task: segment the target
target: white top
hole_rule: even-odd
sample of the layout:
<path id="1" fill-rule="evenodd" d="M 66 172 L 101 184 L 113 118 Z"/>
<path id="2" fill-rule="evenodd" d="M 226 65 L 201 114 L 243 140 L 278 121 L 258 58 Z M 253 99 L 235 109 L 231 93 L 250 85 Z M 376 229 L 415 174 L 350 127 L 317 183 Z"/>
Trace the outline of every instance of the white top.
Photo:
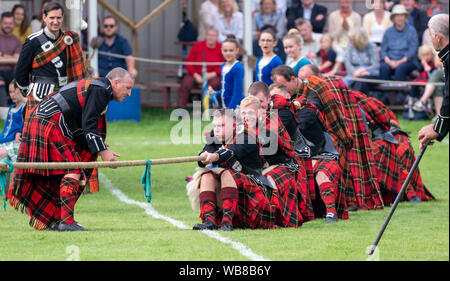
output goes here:
<path id="1" fill-rule="evenodd" d="M 244 31 L 243 22 L 244 22 L 243 15 L 240 11 L 233 13 L 231 20 L 229 23 L 225 20 L 225 18 L 223 14 L 219 14 L 217 19 L 215 22 L 215 27 L 219 32 L 219 42 L 223 42 L 226 38 L 227 35 L 231 34 L 235 35 L 237 39 L 243 40 Z"/>
<path id="2" fill-rule="evenodd" d="M 377 19 L 376 21 L 375 15 L 373 12 L 371 15 L 373 19 L 373 24 L 371 28 L 371 40 L 372 42 L 381 43 L 385 32 L 385 28 L 383 23 L 387 15 L 387 13 L 384 13 L 384 16 L 382 22 L 381 20 L 381 24 L 378 24 Z"/>
<path id="3" fill-rule="evenodd" d="M 199 35 L 198 33 L 197 41 L 201 41 L 205 40 L 206 33 L 209 26 L 214 26 L 214 21 L 217 19 L 218 15 L 218 7 L 211 2 L 212 1 L 207 0 L 201 4 L 199 12 L 199 21 L 198 25 L 199 25 L 198 29 Z"/>

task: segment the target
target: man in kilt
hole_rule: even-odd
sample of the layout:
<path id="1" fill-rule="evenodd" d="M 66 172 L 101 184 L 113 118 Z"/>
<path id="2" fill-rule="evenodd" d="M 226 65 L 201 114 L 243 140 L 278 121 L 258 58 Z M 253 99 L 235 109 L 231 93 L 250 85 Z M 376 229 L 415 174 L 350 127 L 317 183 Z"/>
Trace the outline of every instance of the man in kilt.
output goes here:
<path id="1" fill-rule="evenodd" d="M 410 144 L 406 133 L 401 130 L 398 121 L 393 113 L 383 103 L 376 99 L 365 95 L 359 92 L 353 92 L 353 95 L 365 114 L 370 132 L 371 132 L 375 159 L 376 172 L 377 178 L 383 193 L 383 200 L 385 205 L 390 205 L 394 200 L 401 188 L 414 161 L 414 151 Z M 407 187 L 405 194 L 407 199 L 412 203 L 433 200 L 434 198 L 424 185 L 421 179 L 419 169 L 417 169 L 414 174 L 412 180 Z"/>
<path id="2" fill-rule="evenodd" d="M 25 117 L 25 123 L 33 107 L 51 93 L 57 91 L 69 82 L 77 81 L 84 78 L 87 74 L 86 69 L 85 58 L 82 52 L 80 37 L 77 33 L 70 31 L 65 31 L 61 30 L 64 19 L 64 8 L 60 3 L 51 2 L 43 9 L 43 20 L 45 27 L 41 30 L 32 34 L 26 39 L 19 57 L 15 73 L 15 77 L 18 86 L 24 96 L 28 96 Z"/>
<path id="3" fill-rule="evenodd" d="M 263 82 L 255 82 L 249 87 L 248 92 L 249 96 L 254 97 L 259 100 L 260 106 L 258 111 L 251 110 L 247 110 L 247 113 L 254 113 L 250 116 L 246 116 L 247 122 L 257 129 L 258 135 L 258 139 L 262 145 L 262 153 L 266 169 L 262 172 L 277 188 L 276 196 L 279 195 L 280 208 L 277 212 L 277 224 L 283 226 L 288 226 L 295 227 L 314 218 L 312 206 L 309 198 L 305 166 L 295 154 L 292 140 L 280 117 L 287 119 L 283 111 L 272 110 L 269 105 L 270 91 L 267 85 Z M 256 107 L 257 101 L 250 103 L 250 107 Z M 256 99 L 248 98 L 249 102 Z"/>
<path id="4" fill-rule="evenodd" d="M 380 190 L 375 175 L 374 157 L 371 143 L 363 116 L 352 94 L 352 90 L 345 85 L 342 80 L 331 76 L 320 78 L 326 86 L 331 97 L 344 116 L 343 120 L 347 123 L 347 127 L 353 141 L 351 148 L 345 151 L 345 155 L 341 155 L 341 162 L 346 190 L 346 198 L 349 210 L 366 209 L 383 209 L 383 203 Z M 303 71 L 299 72 L 299 76 L 310 81 L 315 77 L 320 75 L 316 68 L 312 67 L 304 67 L 307 71 Z M 327 95 L 320 95 L 322 100 L 327 100 Z"/>
<path id="5" fill-rule="evenodd" d="M 108 103 L 112 100 L 120 102 L 130 95 L 134 82 L 132 76 L 125 70 L 121 68 L 114 68 L 105 78 L 81 80 L 67 85 L 58 92 L 53 93 L 30 112 L 30 117 L 23 130 L 22 141 L 18 154 L 18 162 L 80 162 L 95 161 L 99 155 L 103 161 L 114 161 L 118 154 L 108 149 L 104 141 L 106 136 L 106 121 L 105 114 Z M 30 225 L 38 229 L 47 229 L 63 231 L 82 231 L 87 230 L 74 220 L 74 207 L 92 171 L 91 169 L 15 169 L 13 176 L 12 187 L 8 190 L 7 198 L 13 207 L 27 213 L 30 217 Z"/>
<path id="6" fill-rule="evenodd" d="M 256 139 L 256 131 L 244 124 L 236 125 L 236 118 L 233 110 L 226 109 L 215 110 L 213 117 L 213 129 L 207 137 L 207 143 L 200 155 L 207 158 L 199 163 L 199 168 L 194 178 L 192 187 L 199 191 L 200 217 L 203 223 L 194 225 L 193 230 L 214 230 L 219 228 L 224 231 L 232 231 L 233 227 L 248 228 L 275 228 L 275 214 L 278 202 L 272 202 L 271 197 L 273 186 L 262 174 L 262 160 L 260 156 L 260 147 Z"/>
<path id="7" fill-rule="evenodd" d="M 309 191 L 314 204 L 316 217 L 320 216 L 324 214 L 326 218 L 325 222 L 336 222 L 338 217 L 344 219 L 348 219 L 348 214 L 346 206 L 345 193 L 341 169 L 338 163 L 339 156 L 330 137 L 324 132 L 325 122 L 321 114 L 314 105 L 302 96 L 297 98 L 291 102 L 289 93 L 285 85 L 275 83 L 270 86 L 272 105 L 275 109 L 288 106 L 298 125 L 298 131 L 295 137 L 295 151 L 310 151 L 302 156 L 311 163 L 311 169 L 308 169 L 309 177 L 314 180 L 309 185 Z M 320 197 L 316 195 L 320 193 Z"/>

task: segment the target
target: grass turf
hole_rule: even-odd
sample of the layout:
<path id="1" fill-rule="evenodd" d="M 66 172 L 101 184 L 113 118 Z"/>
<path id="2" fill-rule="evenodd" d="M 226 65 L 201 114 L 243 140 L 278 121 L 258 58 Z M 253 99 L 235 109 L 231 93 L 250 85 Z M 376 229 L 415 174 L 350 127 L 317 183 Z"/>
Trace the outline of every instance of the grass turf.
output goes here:
<path id="1" fill-rule="evenodd" d="M 84 260 L 146 260 L 157 261 L 183 260 L 248 260 L 229 245 L 210 238 L 200 232 L 178 228 L 165 221 L 151 217 L 140 207 L 123 203 L 104 186 L 106 182 L 100 182 L 100 193 L 82 196 L 76 206 L 75 219 L 87 227 L 95 230 L 90 232 L 62 233 L 47 231 L 35 231 L 28 224 L 29 217 L 14 210 L 8 205 L 7 211 L 0 210 L 0 260 L 65 260 L 73 258 Z M 269 260 L 358 261 L 367 259 L 366 248 L 371 245 L 389 210 L 388 206 L 382 211 L 361 211 L 350 213 L 350 220 L 341 220 L 336 224 L 324 224 L 322 218 L 306 223 L 298 229 L 290 228 L 271 230 L 236 230 L 230 233 L 219 232 L 223 236 L 247 246 L 255 253 Z M 449 260 L 449 147 L 447 139 L 428 148 L 419 166 L 425 184 L 438 200 L 414 205 L 407 202 L 400 203 L 379 244 L 379 260 Z M 121 154 L 120 160 L 150 159 L 196 155 L 201 148 L 201 144 L 190 144 L 170 145 L 170 130 L 179 121 L 169 121 L 169 115 L 157 109 L 145 109 L 142 114 L 142 123 L 116 122 L 108 124 L 107 142 L 111 149 Z M 152 205 L 159 213 L 184 223 L 189 228 L 200 221 L 198 212 L 191 209 L 185 190 L 185 177 L 193 173 L 197 163 L 152 166 Z M 99 170 L 119 189 L 129 198 L 141 202 L 145 201 L 143 188 L 140 181 L 144 167 Z M 420 128 L 430 122 L 420 121 L 410 122 L 401 120 L 403 128 L 410 132 L 414 148 L 418 151 L 417 133 Z"/>

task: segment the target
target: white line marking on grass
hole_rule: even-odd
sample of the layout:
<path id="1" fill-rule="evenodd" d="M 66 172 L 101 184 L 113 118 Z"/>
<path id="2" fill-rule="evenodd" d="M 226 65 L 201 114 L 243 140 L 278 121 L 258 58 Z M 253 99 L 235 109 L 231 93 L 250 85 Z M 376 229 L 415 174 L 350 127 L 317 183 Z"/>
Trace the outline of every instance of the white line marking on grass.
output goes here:
<path id="1" fill-rule="evenodd" d="M 108 190 L 121 201 L 127 204 L 131 205 L 135 205 L 143 209 L 144 209 L 145 213 L 153 217 L 154 218 L 163 220 L 168 222 L 174 226 L 181 229 L 190 229 L 192 228 L 187 226 L 182 222 L 174 219 L 160 214 L 154 209 L 152 205 L 145 202 L 141 202 L 130 199 L 119 189 L 114 186 L 107 176 L 102 173 L 99 173 L 99 179 L 104 183 L 104 187 Z M 221 235 L 216 231 L 204 230 L 205 231 L 200 231 L 209 237 L 217 240 L 225 244 L 229 244 L 242 255 L 253 261 L 269 261 L 261 256 L 255 253 L 249 248 L 240 242 L 236 242 L 228 238 Z"/>

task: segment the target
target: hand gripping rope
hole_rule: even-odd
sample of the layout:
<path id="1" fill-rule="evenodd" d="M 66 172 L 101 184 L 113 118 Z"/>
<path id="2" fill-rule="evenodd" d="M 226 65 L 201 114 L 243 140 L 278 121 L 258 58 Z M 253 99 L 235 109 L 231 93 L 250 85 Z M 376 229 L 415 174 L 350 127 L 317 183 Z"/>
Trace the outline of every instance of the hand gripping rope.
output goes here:
<path id="1" fill-rule="evenodd" d="M 141 178 L 141 183 L 144 187 L 145 195 L 147 202 L 151 202 L 152 193 L 151 192 L 151 165 L 157 165 L 170 164 L 202 161 L 206 157 L 194 156 L 184 157 L 168 158 L 149 160 L 150 159 L 142 160 L 118 161 L 88 162 L 48 162 L 44 163 L 26 162 L 17 162 L 13 163 L 6 158 L 0 161 L 0 183 L 1 191 L 0 195 L 4 198 L 4 208 L 6 211 L 6 192 L 5 190 L 7 173 L 12 173 L 14 169 L 27 169 L 31 168 L 36 169 L 81 169 L 104 168 L 117 168 L 122 167 L 145 166 L 144 172 Z"/>

